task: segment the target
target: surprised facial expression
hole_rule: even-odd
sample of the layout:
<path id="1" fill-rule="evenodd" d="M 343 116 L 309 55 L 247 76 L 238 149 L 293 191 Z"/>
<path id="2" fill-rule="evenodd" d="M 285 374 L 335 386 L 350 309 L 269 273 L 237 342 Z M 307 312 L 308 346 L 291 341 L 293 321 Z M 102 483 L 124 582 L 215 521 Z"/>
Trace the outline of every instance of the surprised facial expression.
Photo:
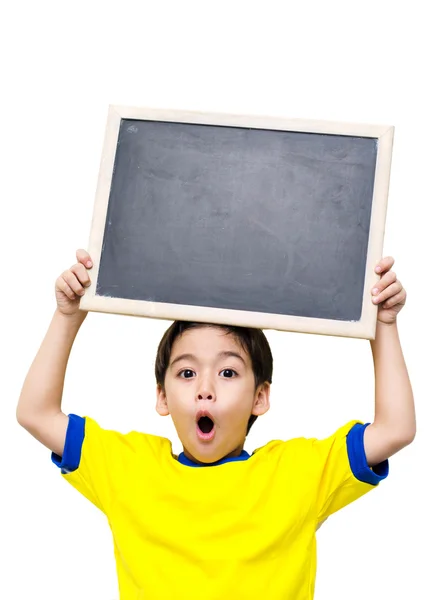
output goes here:
<path id="1" fill-rule="evenodd" d="M 236 456 L 240 454 L 244 443 L 248 421 L 251 414 L 260 415 L 267 411 L 269 406 L 269 384 L 262 384 L 256 389 L 255 380 L 250 357 L 233 335 L 218 327 L 203 326 L 185 331 L 173 344 L 169 365 L 166 372 L 164 388 L 157 387 L 157 411 L 162 415 L 170 414 L 187 457 L 196 462 L 205 463 L 215 462 L 227 456 Z"/>

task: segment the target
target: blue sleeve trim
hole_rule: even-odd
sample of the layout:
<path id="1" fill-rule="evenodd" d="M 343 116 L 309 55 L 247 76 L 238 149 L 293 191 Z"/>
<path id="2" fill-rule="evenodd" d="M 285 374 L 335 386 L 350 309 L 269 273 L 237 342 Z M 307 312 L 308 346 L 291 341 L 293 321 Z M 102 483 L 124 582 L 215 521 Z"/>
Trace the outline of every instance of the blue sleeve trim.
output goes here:
<path id="1" fill-rule="evenodd" d="M 76 470 L 79 467 L 83 442 L 85 434 L 85 418 L 72 414 L 68 414 L 69 420 L 66 435 L 65 444 L 62 457 L 53 452 L 51 455 L 51 459 L 54 464 L 61 469 L 62 474 L 66 474 Z"/>
<path id="2" fill-rule="evenodd" d="M 389 470 L 389 466 L 388 459 L 371 468 L 368 465 L 364 445 L 364 436 L 365 430 L 369 423 L 363 425 L 357 422 L 347 434 L 347 449 L 350 466 L 354 476 L 361 481 L 372 485 L 376 485 L 388 476 Z"/>

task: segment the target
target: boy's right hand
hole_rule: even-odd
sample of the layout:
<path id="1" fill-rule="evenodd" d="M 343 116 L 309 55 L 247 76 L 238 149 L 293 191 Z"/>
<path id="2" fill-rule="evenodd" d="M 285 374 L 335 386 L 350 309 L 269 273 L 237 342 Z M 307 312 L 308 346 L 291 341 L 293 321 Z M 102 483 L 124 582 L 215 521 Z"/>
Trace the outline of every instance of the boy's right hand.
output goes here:
<path id="1" fill-rule="evenodd" d="M 79 249 L 76 253 L 76 257 L 78 262 L 69 269 L 65 271 L 57 278 L 55 286 L 55 292 L 58 312 L 71 317 L 77 315 L 79 312 L 80 297 L 86 292 L 84 288 L 90 285 L 90 279 L 87 270 L 93 267 L 91 257 L 85 250 Z"/>

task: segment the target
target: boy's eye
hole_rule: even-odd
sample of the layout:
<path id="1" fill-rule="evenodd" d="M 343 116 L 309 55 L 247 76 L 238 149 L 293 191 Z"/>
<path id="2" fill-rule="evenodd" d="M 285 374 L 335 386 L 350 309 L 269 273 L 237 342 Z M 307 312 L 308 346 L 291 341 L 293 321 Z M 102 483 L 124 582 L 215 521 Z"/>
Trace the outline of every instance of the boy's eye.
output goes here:
<path id="1" fill-rule="evenodd" d="M 222 373 L 226 374 L 223 376 L 227 378 L 232 378 L 236 376 L 234 375 L 237 375 L 236 371 L 235 371 L 232 369 L 225 369 L 221 371 L 221 375 Z"/>
<path id="2" fill-rule="evenodd" d="M 185 369 L 179 373 L 179 377 L 184 378 L 190 378 L 194 375 L 194 371 L 193 371 L 189 369 Z"/>
<path id="3" fill-rule="evenodd" d="M 197 375 L 196 374 L 193 370 L 189 369 L 184 369 L 178 373 L 178 377 L 188 379 L 193 377 Z M 231 369 L 223 369 L 220 373 L 221 376 L 225 378 L 233 378 L 237 376 L 237 372 L 235 370 Z"/>

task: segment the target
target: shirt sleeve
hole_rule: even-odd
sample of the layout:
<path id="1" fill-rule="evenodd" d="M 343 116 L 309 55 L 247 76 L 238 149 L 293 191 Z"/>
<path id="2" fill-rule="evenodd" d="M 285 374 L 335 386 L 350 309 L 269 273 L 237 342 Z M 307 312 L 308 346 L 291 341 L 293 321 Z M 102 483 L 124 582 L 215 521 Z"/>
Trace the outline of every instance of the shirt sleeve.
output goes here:
<path id="1" fill-rule="evenodd" d="M 62 457 L 52 453 L 51 458 L 53 463 L 59 467 L 64 478 L 83 495 L 102 511 L 107 514 L 110 503 L 117 484 L 121 485 L 128 466 L 132 458 L 133 450 L 128 442 L 128 436 L 115 431 L 103 429 L 93 419 L 70 414 L 66 435 L 65 444 Z"/>
<path id="2" fill-rule="evenodd" d="M 318 522 L 323 521 L 329 516 L 365 494 L 377 486 L 379 482 L 387 477 L 389 470 L 389 464 L 387 460 L 372 468 L 368 467 L 364 446 L 364 433 L 368 424 L 352 421 L 338 430 L 335 434 L 324 440 L 313 440 L 313 447 L 317 467 L 319 471 L 319 480 L 317 498 L 317 506 Z"/>

